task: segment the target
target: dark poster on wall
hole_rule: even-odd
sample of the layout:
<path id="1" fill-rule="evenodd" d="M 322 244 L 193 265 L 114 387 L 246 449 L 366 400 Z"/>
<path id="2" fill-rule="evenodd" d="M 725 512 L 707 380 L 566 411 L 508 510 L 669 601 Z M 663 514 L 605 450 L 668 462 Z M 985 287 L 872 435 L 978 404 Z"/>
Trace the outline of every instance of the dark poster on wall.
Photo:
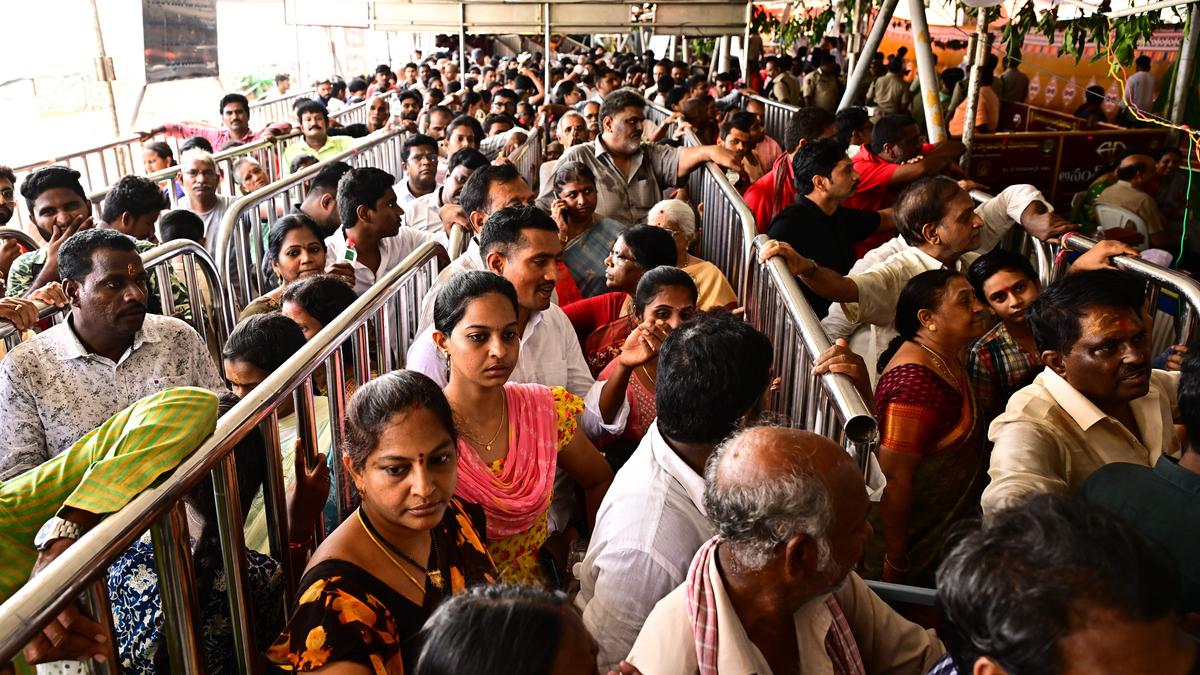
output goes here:
<path id="1" fill-rule="evenodd" d="M 145 71 L 146 83 L 153 83 L 202 77 L 214 77 L 218 75 L 216 8 L 216 0 L 142 0 L 143 12 Z"/>

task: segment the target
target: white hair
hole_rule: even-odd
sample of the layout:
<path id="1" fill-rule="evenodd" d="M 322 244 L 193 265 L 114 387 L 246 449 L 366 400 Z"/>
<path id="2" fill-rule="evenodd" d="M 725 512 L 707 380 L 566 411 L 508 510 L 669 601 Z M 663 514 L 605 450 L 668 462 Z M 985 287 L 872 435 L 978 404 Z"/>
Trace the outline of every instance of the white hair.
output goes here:
<path id="1" fill-rule="evenodd" d="M 180 160 L 181 167 L 186 167 L 189 163 L 195 161 L 208 163 L 215 171 L 217 168 L 217 164 L 212 154 L 200 148 L 191 148 L 182 154 Z"/>
<path id="2" fill-rule="evenodd" d="M 806 457 L 795 457 L 793 466 L 782 467 L 769 478 L 750 483 L 717 479 L 718 467 L 726 456 L 740 445 L 749 430 L 743 430 L 730 437 L 715 450 L 706 465 L 704 503 L 708 517 L 738 563 L 748 571 L 762 570 L 778 553 L 778 547 L 802 533 L 817 544 L 819 570 L 825 570 L 831 557 L 828 536 L 833 519 L 832 499 L 827 486 L 814 470 Z M 755 427 L 760 434 L 764 427 Z"/>
<path id="3" fill-rule="evenodd" d="M 664 216 L 666 220 L 679 228 L 690 240 L 694 240 L 696 236 L 696 227 L 695 214 L 691 206 L 682 200 L 674 199 L 667 199 L 659 202 L 652 207 L 647 216 L 647 221 L 652 222 L 660 214 Z"/>
<path id="4" fill-rule="evenodd" d="M 582 114 L 577 111 L 572 110 L 565 113 L 559 120 L 556 126 L 557 133 L 563 133 L 565 130 L 565 124 L 568 119 L 574 117 L 578 118 L 586 124 L 586 119 Z"/>

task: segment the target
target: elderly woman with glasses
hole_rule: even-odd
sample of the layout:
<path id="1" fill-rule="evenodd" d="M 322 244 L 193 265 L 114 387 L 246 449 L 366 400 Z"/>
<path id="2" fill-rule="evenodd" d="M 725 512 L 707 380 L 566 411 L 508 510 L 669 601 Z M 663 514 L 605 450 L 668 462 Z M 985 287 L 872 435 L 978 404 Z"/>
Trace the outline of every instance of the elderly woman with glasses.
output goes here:
<path id="1" fill-rule="evenodd" d="M 680 200 L 672 199 L 659 202 L 652 208 L 647 217 L 648 224 L 669 231 L 674 239 L 677 251 L 677 266 L 687 272 L 693 279 L 699 292 L 698 310 L 706 310 L 717 308 L 734 309 L 738 303 L 737 295 L 722 271 L 711 263 L 690 254 L 688 250 L 697 238 L 696 216 L 690 205 Z"/>

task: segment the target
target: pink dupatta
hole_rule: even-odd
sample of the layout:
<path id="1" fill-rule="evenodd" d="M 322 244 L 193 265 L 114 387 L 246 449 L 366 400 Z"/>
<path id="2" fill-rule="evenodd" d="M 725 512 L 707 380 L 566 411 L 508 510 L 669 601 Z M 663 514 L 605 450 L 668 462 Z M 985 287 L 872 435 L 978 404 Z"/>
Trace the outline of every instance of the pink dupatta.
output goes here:
<path id="1" fill-rule="evenodd" d="M 528 531 L 549 507 L 552 493 L 558 451 L 557 412 L 551 389 L 542 385 L 509 383 L 504 386 L 508 411 L 508 451 L 499 474 L 494 473 L 479 457 L 474 447 L 463 437 L 459 437 L 458 480 L 456 494 L 463 499 L 481 505 L 486 515 L 486 529 L 490 541 Z"/>

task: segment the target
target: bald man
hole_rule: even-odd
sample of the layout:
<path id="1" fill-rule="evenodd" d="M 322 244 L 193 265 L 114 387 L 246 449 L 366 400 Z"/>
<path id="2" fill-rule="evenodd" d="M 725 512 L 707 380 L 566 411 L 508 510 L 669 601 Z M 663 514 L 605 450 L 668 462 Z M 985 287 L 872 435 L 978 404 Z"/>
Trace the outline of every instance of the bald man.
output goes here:
<path id="1" fill-rule="evenodd" d="M 697 672 L 822 673 L 834 672 L 923 673 L 946 651 L 934 633 L 902 618 L 874 594 L 854 571 L 873 532 L 867 521 L 868 501 L 860 470 L 843 448 L 815 433 L 780 427 L 758 427 L 737 433 L 718 448 L 705 473 L 704 511 L 718 534 L 703 545 L 692 562 L 686 580 L 654 607 L 626 661 L 642 672 L 655 675 L 688 674 Z"/>
<path id="2" fill-rule="evenodd" d="M 1142 154 L 1133 154 L 1122 159 L 1117 170 L 1117 182 L 1103 191 L 1096 200 L 1096 204 L 1109 204 L 1123 208 L 1139 216 L 1146 225 L 1149 236 L 1149 242 L 1140 242 L 1139 247 L 1173 248 L 1170 234 L 1164 230 L 1161 213 L 1154 195 L 1157 190 L 1158 178 L 1153 157 Z"/>

